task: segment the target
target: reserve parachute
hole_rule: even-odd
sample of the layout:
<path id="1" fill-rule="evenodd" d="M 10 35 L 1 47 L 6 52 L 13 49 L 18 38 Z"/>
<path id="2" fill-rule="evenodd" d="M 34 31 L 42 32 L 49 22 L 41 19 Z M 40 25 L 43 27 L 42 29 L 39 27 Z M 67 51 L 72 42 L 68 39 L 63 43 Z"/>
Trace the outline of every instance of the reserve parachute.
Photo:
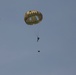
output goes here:
<path id="1" fill-rule="evenodd" d="M 27 11 L 24 16 L 24 20 L 27 25 L 35 25 L 42 21 L 43 18 L 42 13 L 36 10 L 29 10 L 31 11 Z"/>

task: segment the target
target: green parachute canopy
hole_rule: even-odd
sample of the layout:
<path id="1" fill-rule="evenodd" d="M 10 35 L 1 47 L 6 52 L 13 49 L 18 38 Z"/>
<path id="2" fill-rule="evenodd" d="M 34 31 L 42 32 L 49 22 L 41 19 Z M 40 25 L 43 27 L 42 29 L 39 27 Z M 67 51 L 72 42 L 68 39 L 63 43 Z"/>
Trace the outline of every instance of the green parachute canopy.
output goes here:
<path id="1" fill-rule="evenodd" d="M 41 20 L 42 22 L 43 17 L 42 13 L 36 10 L 31 10 L 27 12 L 26 12 L 24 16 L 24 20 L 27 25 L 33 25 L 38 24 Z"/>

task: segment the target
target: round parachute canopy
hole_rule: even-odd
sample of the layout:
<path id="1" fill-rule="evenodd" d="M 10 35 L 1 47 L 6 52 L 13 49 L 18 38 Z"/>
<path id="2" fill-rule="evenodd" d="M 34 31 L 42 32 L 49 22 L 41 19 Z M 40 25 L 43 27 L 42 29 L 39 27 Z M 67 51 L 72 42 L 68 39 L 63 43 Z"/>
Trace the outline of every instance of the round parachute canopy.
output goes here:
<path id="1" fill-rule="evenodd" d="M 41 20 L 42 22 L 43 15 L 42 17 L 42 13 L 36 10 L 31 10 L 27 12 L 26 12 L 24 16 L 24 20 L 26 24 L 31 25 L 38 24 Z"/>

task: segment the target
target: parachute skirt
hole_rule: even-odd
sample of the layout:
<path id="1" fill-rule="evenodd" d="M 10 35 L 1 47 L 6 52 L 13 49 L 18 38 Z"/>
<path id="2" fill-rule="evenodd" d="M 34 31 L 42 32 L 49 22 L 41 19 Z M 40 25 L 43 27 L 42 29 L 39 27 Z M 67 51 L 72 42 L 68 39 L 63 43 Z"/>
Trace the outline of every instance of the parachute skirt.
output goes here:
<path id="1" fill-rule="evenodd" d="M 42 21 L 43 16 L 42 15 L 39 11 L 33 10 L 26 12 L 24 16 L 24 20 L 26 24 L 30 25 L 34 25 L 40 23 L 38 22 Z"/>

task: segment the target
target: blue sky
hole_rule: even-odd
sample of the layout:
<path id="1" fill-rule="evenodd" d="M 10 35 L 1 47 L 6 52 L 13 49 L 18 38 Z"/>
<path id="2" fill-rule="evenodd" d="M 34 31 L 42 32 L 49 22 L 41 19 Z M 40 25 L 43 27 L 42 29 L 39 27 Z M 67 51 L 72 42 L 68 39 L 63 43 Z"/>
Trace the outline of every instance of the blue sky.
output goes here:
<path id="1" fill-rule="evenodd" d="M 76 0 L 37 0 L 0 0 L 0 75 L 76 75 Z M 33 27 L 28 26 L 24 21 L 24 13 L 28 11 L 29 10 L 37 10 L 43 13 L 43 20 L 35 27 L 31 26 Z M 36 38 L 37 38 L 35 34 L 37 32 L 39 32 L 40 39 L 38 43 L 36 42 Z M 36 51 L 38 50 L 42 51 L 39 53 Z M 37 28 L 37 30 L 34 28 L 39 27 L 39 31 Z"/>

